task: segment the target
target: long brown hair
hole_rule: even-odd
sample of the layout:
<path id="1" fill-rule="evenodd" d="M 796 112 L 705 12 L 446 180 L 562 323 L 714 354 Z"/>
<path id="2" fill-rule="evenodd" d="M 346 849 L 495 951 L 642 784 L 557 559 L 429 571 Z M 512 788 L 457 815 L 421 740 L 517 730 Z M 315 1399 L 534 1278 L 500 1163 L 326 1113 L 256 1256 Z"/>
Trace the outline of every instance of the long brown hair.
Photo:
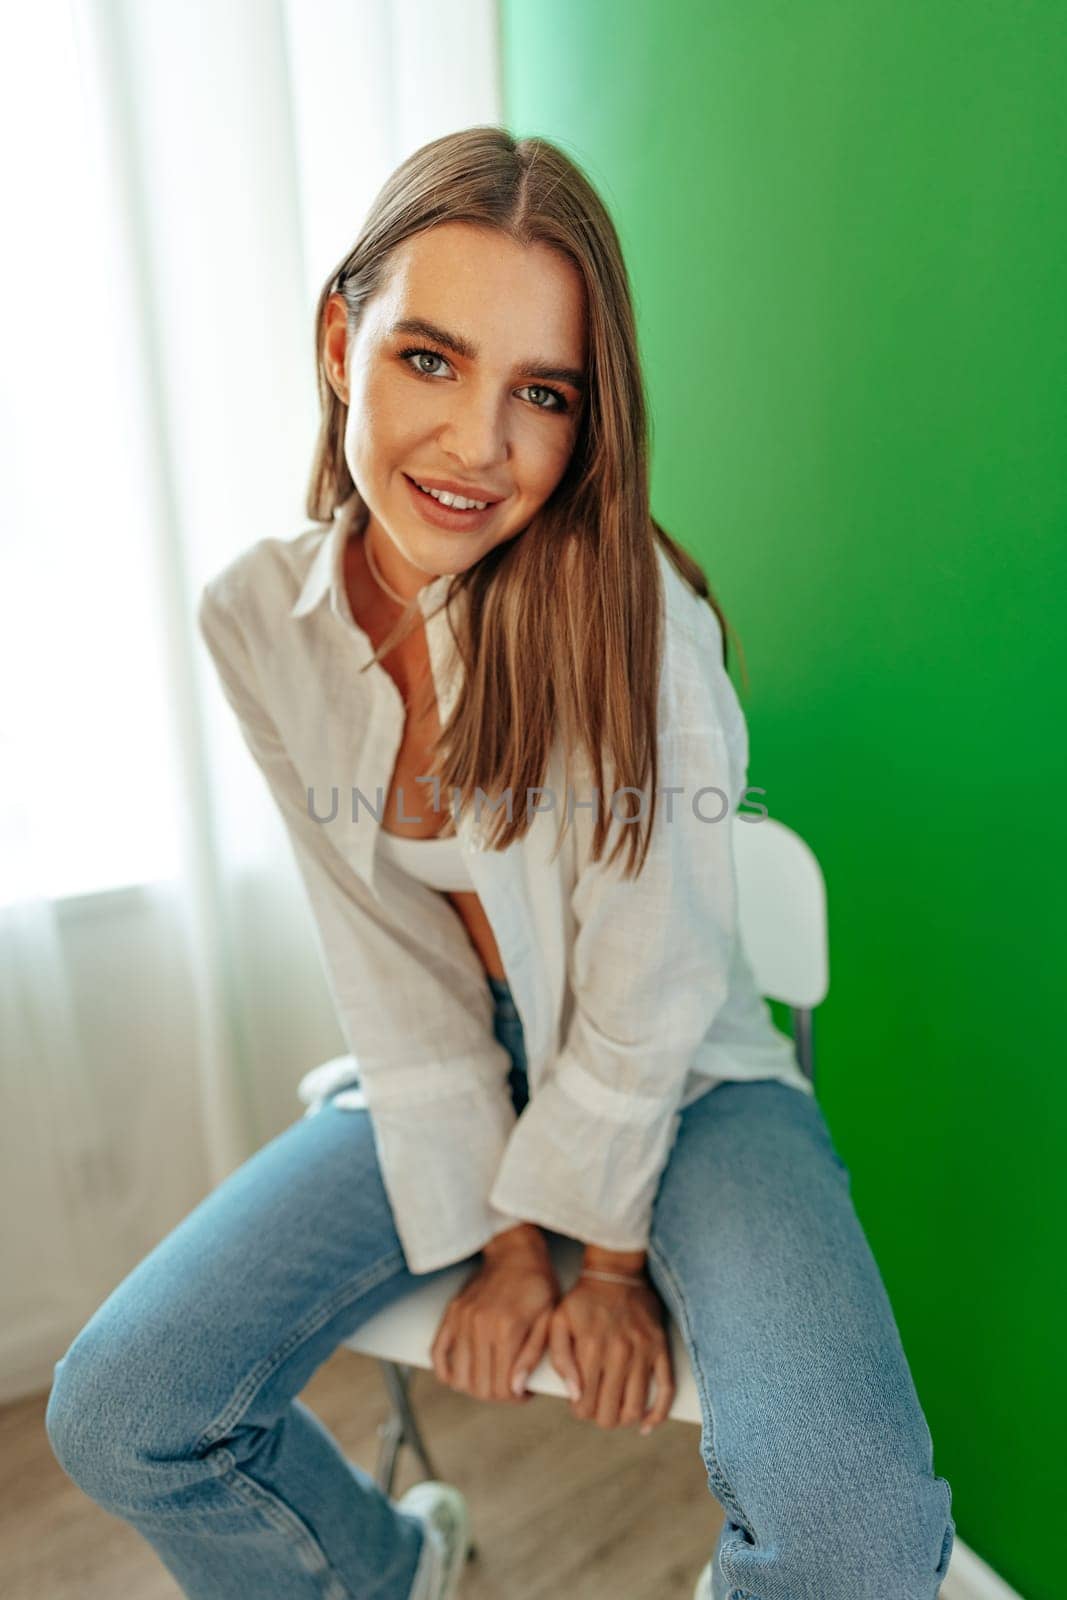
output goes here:
<path id="1" fill-rule="evenodd" d="M 476 795 L 525 795 L 543 785 L 553 739 L 561 733 L 569 781 L 571 753 L 585 751 L 600 799 L 591 850 L 599 861 L 613 819 L 623 825 L 609 861 L 629 842 L 627 872 L 636 876 L 644 864 L 655 818 L 657 781 L 657 705 L 662 648 L 662 590 L 655 540 L 720 621 L 725 667 L 728 624 L 700 566 L 652 517 L 649 503 L 647 410 L 628 275 L 615 227 L 589 180 L 566 154 L 543 138 L 514 139 L 504 128 L 487 124 L 452 133 L 421 146 L 392 173 L 372 204 L 359 237 L 320 291 L 314 345 L 322 417 L 306 501 L 309 517 L 326 523 L 356 491 L 343 451 L 348 408 L 329 383 L 322 354 L 325 310 L 331 294 L 344 296 L 350 339 L 366 303 L 386 279 L 391 252 L 408 237 L 441 223 L 461 221 L 500 231 L 520 245 L 546 244 L 574 263 L 583 276 L 588 310 L 588 393 L 569 465 L 556 488 L 523 531 L 450 579 L 444 605 L 465 590 L 458 630 L 449 613 L 452 637 L 465 669 L 464 688 L 432 752 L 442 785 L 466 806 Z M 524 802 L 509 819 L 503 806 L 495 813 L 490 845 L 501 849 L 526 833 L 530 819 Z M 641 793 L 625 820 L 609 807 L 602 765 L 608 758 L 615 790 Z M 373 657 L 380 661 L 420 618 L 414 599 Z M 651 796 L 643 838 L 631 824 L 641 818 L 646 788 Z"/>

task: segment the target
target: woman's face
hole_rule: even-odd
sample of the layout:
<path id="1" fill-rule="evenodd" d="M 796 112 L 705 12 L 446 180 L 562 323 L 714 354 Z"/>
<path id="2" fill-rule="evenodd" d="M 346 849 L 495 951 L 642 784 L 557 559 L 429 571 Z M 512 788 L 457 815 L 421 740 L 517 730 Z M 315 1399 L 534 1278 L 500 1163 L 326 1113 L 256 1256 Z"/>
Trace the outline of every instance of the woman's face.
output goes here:
<path id="1" fill-rule="evenodd" d="M 433 577 L 464 571 L 494 547 L 518 535 L 555 489 L 571 457 L 584 398 L 586 310 L 583 280 L 572 263 L 543 245 L 519 246 L 500 233 L 464 223 L 446 223 L 410 238 L 394 251 L 388 280 L 365 306 L 357 333 L 347 341 L 343 296 L 329 297 L 323 355 L 333 388 L 348 405 L 344 454 L 354 482 L 370 513 L 366 535 L 385 581 L 408 598 Z M 493 501 L 484 511 L 451 511 L 416 486 L 453 488 L 466 499 Z"/>

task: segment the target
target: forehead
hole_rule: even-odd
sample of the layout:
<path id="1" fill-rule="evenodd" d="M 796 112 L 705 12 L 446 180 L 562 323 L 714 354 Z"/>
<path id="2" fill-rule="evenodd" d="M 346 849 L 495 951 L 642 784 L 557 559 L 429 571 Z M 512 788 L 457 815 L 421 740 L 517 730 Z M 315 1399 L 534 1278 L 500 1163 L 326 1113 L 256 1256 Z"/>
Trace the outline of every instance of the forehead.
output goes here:
<path id="1" fill-rule="evenodd" d="M 567 257 L 541 243 L 521 245 L 498 231 L 462 223 L 446 223 L 427 229 L 403 241 L 392 253 L 387 278 L 376 298 L 376 323 L 383 330 L 401 317 L 420 317 L 468 337 L 481 350 L 519 350 L 573 365 L 584 365 L 586 357 L 586 298 L 581 272 Z"/>

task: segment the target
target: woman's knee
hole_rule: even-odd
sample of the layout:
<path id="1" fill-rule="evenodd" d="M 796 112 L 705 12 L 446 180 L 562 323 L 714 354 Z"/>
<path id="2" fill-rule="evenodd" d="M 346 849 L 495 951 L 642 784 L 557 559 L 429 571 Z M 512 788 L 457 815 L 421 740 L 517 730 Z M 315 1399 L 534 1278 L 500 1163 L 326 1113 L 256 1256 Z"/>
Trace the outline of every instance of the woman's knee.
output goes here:
<path id="1" fill-rule="evenodd" d="M 45 1413 L 45 1429 L 53 1453 L 66 1474 L 90 1497 L 106 1502 L 113 1498 L 122 1473 L 120 1454 L 129 1435 L 123 1416 L 124 1406 L 121 1390 L 115 1378 L 115 1354 L 104 1347 L 90 1323 L 84 1328 L 53 1368 L 53 1381 Z"/>
<path id="2" fill-rule="evenodd" d="M 54 1367 L 53 1382 L 46 1407 L 45 1428 L 53 1454 L 67 1475 L 94 1501 L 119 1515 L 141 1504 L 152 1489 L 152 1474 L 164 1471 L 168 1455 L 175 1458 L 168 1422 L 167 1342 L 143 1326 L 123 1334 L 112 1319 L 104 1320 L 98 1315 L 84 1327 Z"/>

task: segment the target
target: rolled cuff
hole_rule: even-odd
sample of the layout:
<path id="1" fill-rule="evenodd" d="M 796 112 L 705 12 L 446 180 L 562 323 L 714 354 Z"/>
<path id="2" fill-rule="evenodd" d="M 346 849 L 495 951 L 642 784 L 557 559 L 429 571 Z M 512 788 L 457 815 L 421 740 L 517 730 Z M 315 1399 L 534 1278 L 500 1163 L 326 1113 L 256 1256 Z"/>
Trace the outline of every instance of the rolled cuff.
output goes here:
<path id="1" fill-rule="evenodd" d="M 517 1116 L 506 1084 L 479 1082 L 425 1102 L 400 1101 L 386 1094 L 383 1104 L 375 1101 L 372 1078 L 364 1083 L 381 1175 L 390 1203 L 395 1225 L 409 1270 L 421 1274 L 455 1263 L 479 1251 L 489 1239 L 524 1219 L 491 1201 L 489 1190 Z"/>
<path id="2" fill-rule="evenodd" d="M 488 1197 L 494 1207 L 565 1235 L 612 1251 L 647 1249 L 656 1194 L 682 1119 L 673 1100 L 638 1095 L 618 1096 L 584 1072 L 563 1053 L 557 1073 L 544 1082 L 515 1124 Z"/>

